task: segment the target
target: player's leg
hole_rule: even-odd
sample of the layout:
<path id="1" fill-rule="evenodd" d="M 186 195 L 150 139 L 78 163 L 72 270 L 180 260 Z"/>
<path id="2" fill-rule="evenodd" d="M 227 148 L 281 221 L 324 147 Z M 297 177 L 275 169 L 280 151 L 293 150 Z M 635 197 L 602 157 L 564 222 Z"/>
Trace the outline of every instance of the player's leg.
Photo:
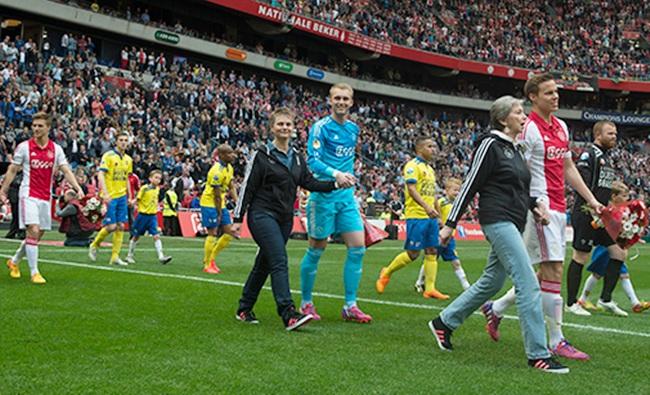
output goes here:
<path id="1" fill-rule="evenodd" d="M 366 251 L 364 227 L 359 208 L 355 200 L 352 199 L 344 202 L 337 202 L 337 209 L 335 217 L 335 232 L 341 234 L 347 248 L 347 252 L 343 270 L 343 278 L 345 294 L 345 304 L 342 310 L 342 316 L 344 320 L 362 323 L 371 323 L 372 317 L 361 310 L 357 305 L 357 294 L 363 270 L 363 259 Z"/>
<path id="2" fill-rule="evenodd" d="M 231 234 L 232 232 L 232 221 L 229 212 L 226 208 L 222 209 L 221 222 L 217 225 L 222 227 L 223 232 L 214 245 L 209 257 L 209 261 L 215 261 L 218 254 L 228 246 L 233 238 Z"/>
<path id="3" fill-rule="evenodd" d="M 456 243 L 455 238 L 452 237 L 448 244 L 442 247 L 438 247 L 438 256 L 442 257 L 443 261 L 447 262 L 451 262 L 452 268 L 453 266 L 455 276 L 457 277 L 464 291 L 470 287 L 470 283 L 468 282 L 466 274 L 463 268 L 460 260 L 456 252 Z"/>
<path id="4" fill-rule="evenodd" d="M 439 246 L 439 227 L 437 219 L 427 219 L 425 220 L 426 227 L 423 233 L 423 246 L 425 250 L 424 258 L 425 284 L 425 290 L 423 293 L 423 297 L 428 298 L 434 298 L 444 300 L 449 299 L 449 296 L 440 292 L 436 287 L 436 283 L 438 268 L 437 253 L 437 249 Z"/>
<path id="5" fill-rule="evenodd" d="M 160 235 L 157 215 L 151 215 L 149 221 L 147 228 L 147 232 L 153 237 L 154 243 L 154 247 L 156 251 L 158 259 L 161 264 L 166 264 L 172 261 L 172 256 L 165 256 L 163 249 L 162 241 Z"/>
<path id="6" fill-rule="evenodd" d="M 116 200 L 116 217 L 117 223 L 112 239 L 112 247 L 110 263 L 121 266 L 125 266 L 128 264 L 121 260 L 120 256 L 119 256 L 123 242 L 123 237 L 125 225 L 128 220 L 128 209 L 127 197 L 124 196 L 113 200 Z"/>
<path id="7" fill-rule="evenodd" d="M 46 284 L 45 279 L 41 275 L 38 268 L 38 244 L 42 233 L 39 224 L 27 224 L 26 237 L 25 241 L 26 241 L 25 251 L 30 270 L 31 280 L 33 284 Z"/>
<path id="8" fill-rule="evenodd" d="M 317 202 L 312 199 L 307 202 L 306 212 L 308 219 L 308 225 L 309 245 L 307 250 L 301 261 L 300 271 L 302 300 L 301 303 L 301 311 L 305 314 L 312 314 L 315 320 L 321 319 L 314 307 L 312 295 L 320 259 L 327 245 L 327 239 L 334 231 L 335 226 L 334 221 L 334 204 L 331 202 Z"/>
<path id="9" fill-rule="evenodd" d="M 387 267 L 383 267 L 380 271 L 379 277 L 376 282 L 376 291 L 379 293 L 383 293 L 393 273 L 401 269 L 417 258 L 421 249 L 423 244 L 424 224 L 426 220 L 414 219 L 407 219 L 406 224 L 407 228 L 406 233 L 407 234 L 403 252 L 402 252 L 395 257 Z"/>
<path id="10" fill-rule="evenodd" d="M 420 251 L 418 250 L 405 250 L 396 256 L 387 267 L 383 267 L 380 271 L 379 277 L 376 282 L 376 291 L 380 294 L 384 292 L 385 288 L 389 282 L 391 277 L 393 273 L 401 269 L 413 261 L 416 260 L 419 255 Z"/>
<path id="11" fill-rule="evenodd" d="M 578 293 L 580 285 L 582 281 L 582 271 L 585 264 L 589 259 L 591 247 L 592 246 L 586 245 L 579 240 L 585 241 L 585 239 L 577 240 L 574 235 L 572 259 L 569 265 L 566 278 L 567 284 L 567 298 L 566 311 L 576 315 L 585 316 L 591 315 L 588 311 L 583 308 L 581 303 L 578 303 Z"/>
<path id="12" fill-rule="evenodd" d="M 216 238 L 218 227 L 218 217 L 216 208 L 201 206 L 201 221 L 202 225 L 207 231 L 207 235 L 204 244 L 203 272 L 213 274 L 218 274 L 220 271 L 216 264 L 210 260 L 210 256 L 215 245 L 217 238 Z"/>
<path id="13" fill-rule="evenodd" d="M 424 292 L 425 279 L 424 268 L 424 264 L 422 264 L 418 273 L 418 276 L 414 285 L 415 292 L 422 293 Z"/>
<path id="14" fill-rule="evenodd" d="M 103 227 L 100 230 L 89 247 L 88 255 L 90 260 L 94 262 L 96 261 L 97 251 L 100 247 L 102 242 L 112 233 L 117 229 L 117 216 L 118 202 L 116 199 L 112 199 L 107 205 L 106 209 L 106 213 L 102 222 Z"/>
<path id="15" fill-rule="evenodd" d="M 635 313 L 641 313 L 646 310 L 650 309 L 650 302 L 644 301 L 639 300 L 637 296 L 634 288 L 631 281 L 627 266 L 626 264 L 623 264 L 620 276 L 622 288 L 628 297 L 631 303 L 632 307 L 632 311 Z"/>
<path id="16" fill-rule="evenodd" d="M 590 274 L 588 278 L 585 281 L 581 295 L 578 299 L 578 303 L 586 309 L 591 310 L 603 310 L 599 308 L 589 300 L 589 296 L 597 283 L 604 275 L 606 271 L 608 260 L 609 262 L 609 254 L 606 247 L 598 245 L 593 251 L 591 255 L 591 262 L 587 268 L 587 270 Z"/>
<path id="17" fill-rule="evenodd" d="M 627 313 L 620 309 L 612 299 L 612 294 L 617 284 L 621 272 L 621 268 L 626 258 L 627 251 L 623 249 L 615 243 L 608 246 L 609 260 L 605 274 L 603 287 L 598 305 L 615 314 L 621 316 L 627 316 Z"/>
<path id="18" fill-rule="evenodd" d="M 21 277 L 21 273 L 18 265 L 26 253 L 26 239 L 23 239 L 12 258 L 8 259 L 6 263 L 9 270 L 9 274 L 11 278 L 17 279 Z M 32 199 L 20 197 L 19 202 L 20 207 L 18 216 L 19 228 L 23 232 L 26 228 L 25 222 L 28 217 L 32 216 L 36 208 Z"/>
<path id="19" fill-rule="evenodd" d="M 136 262 L 134 258 L 135 249 L 140 238 L 145 232 L 145 215 L 141 214 L 138 214 L 133 221 L 130 230 L 130 236 L 128 251 L 125 261 L 130 264 L 135 264 Z"/>

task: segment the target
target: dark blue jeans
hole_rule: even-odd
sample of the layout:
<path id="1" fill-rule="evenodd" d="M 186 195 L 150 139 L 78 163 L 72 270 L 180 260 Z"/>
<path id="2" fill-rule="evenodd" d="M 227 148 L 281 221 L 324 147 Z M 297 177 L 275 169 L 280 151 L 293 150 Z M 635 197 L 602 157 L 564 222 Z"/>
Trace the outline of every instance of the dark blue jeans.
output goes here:
<path id="1" fill-rule="evenodd" d="M 250 311 L 256 302 L 259 294 L 268 276 L 270 275 L 272 291 L 276 302 L 277 312 L 285 321 L 289 314 L 294 308 L 294 303 L 291 296 L 288 272 L 288 258 L 286 250 L 286 244 L 293 226 L 292 221 L 280 222 L 271 214 L 261 211 L 253 211 L 248 213 L 247 221 L 250 232 L 259 249 L 252 269 L 245 284 L 239 304 L 239 311 Z"/>

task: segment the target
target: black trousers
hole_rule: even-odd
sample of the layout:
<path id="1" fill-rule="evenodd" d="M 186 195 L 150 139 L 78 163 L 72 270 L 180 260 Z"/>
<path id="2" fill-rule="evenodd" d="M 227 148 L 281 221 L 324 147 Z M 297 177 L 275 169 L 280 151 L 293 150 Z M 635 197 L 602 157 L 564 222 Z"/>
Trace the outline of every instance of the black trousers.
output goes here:
<path id="1" fill-rule="evenodd" d="M 180 226 L 179 222 L 178 217 L 174 216 L 163 216 L 163 234 L 167 236 L 180 236 L 181 234 Z"/>
<path id="2" fill-rule="evenodd" d="M 294 306 L 290 291 L 288 271 L 288 258 L 286 248 L 286 244 L 293 226 L 293 221 L 281 222 L 269 213 L 261 211 L 253 211 L 248 213 L 247 222 L 253 238 L 259 247 L 254 265 L 245 284 L 239 304 L 239 311 L 251 311 L 268 276 L 270 275 L 272 290 L 275 300 L 278 314 L 286 321 Z"/>

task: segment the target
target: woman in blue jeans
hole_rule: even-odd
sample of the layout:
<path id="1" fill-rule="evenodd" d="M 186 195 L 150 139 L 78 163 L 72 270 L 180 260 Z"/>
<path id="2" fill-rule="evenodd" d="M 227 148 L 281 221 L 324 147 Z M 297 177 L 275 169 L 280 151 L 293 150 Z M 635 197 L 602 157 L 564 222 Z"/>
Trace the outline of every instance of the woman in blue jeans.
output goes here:
<path id="1" fill-rule="evenodd" d="M 479 221 L 485 235 L 491 246 L 486 268 L 479 279 L 441 312 L 437 318 L 429 322 L 429 326 L 440 348 L 447 351 L 452 351 L 451 337 L 452 331 L 458 328 L 466 318 L 503 287 L 507 275 L 516 287 L 516 300 L 528 363 L 533 368 L 552 373 L 568 373 L 569 369 L 552 358 L 547 348 L 545 325 L 542 310 L 540 287 L 522 238 L 528 210 L 532 210 L 538 222 L 547 223 L 547 214 L 543 205 L 537 206 L 537 202 L 529 197 L 529 191 L 531 176 L 516 141 L 527 119 L 521 101 L 510 96 L 505 96 L 496 100 L 491 106 L 490 115 L 492 130 L 478 139 L 472 160 L 472 164 L 444 227 L 440 232 L 440 241 L 444 245 L 449 241 L 453 231 L 470 201 L 479 193 Z"/>
<path id="2" fill-rule="evenodd" d="M 255 262 L 244 287 L 235 319 L 248 323 L 259 323 L 252 310 L 263 285 L 269 275 L 278 313 L 283 320 L 286 330 L 291 331 L 303 326 L 314 317 L 310 314 L 302 314 L 297 311 L 291 296 L 289 284 L 286 244 L 293 226 L 293 206 L 298 186 L 311 191 L 328 192 L 341 187 L 348 187 L 352 185 L 339 185 L 333 181 L 317 181 L 310 172 L 303 157 L 290 146 L 290 139 L 294 129 L 294 113 L 285 108 L 281 108 L 274 111 L 269 118 L 270 128 L 274 138 L 272 142 L 257 149 L 249 160 L 234 214 L 234 224 L 232 229 L 235 234 L 239 234 L 244 214 L 248 211 L 247 224 L 254 240 L 259 247 Z"/>

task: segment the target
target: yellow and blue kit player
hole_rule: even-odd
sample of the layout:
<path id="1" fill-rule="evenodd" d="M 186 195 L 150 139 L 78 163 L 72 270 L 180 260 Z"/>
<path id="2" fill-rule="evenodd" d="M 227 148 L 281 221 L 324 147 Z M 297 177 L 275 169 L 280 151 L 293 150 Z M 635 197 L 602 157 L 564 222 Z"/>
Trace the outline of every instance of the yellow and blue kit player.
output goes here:
<path id="1" fill-rule="evenodd" d="M 149 175 L 149 184 L 144 186 L 139 190 L 136 198 L 137 202 L 138 214 L 132 226 L 128 254 L 126 260 L 129 264 L 135 264 L 134 254 L 137 243 L 140 237 L 148 232 L 154 239 L 154 246 L 157 253 L 159 262 L 163 264 L 169 263 L 172 259 L 172 257 L 164 255 L 160 236 L 158 220 L 158 207 L 160 186 L 162 179 L 162 172 L 159 170 L 152 170 Z"/>
<path id="2" fill-rule="evenodd" d="M 438 221 L 439 211 L 437 207 L 436 190 L 436 179 L 434 169 L 429 165 L 434 155 L 434 143 L 430 136 L 418 136 L 415 141 L 415 158 L 406 163 L 403 170 L 405 183 L 405 214 L 407 229 L 407 236 L 403 252 L 394 258 L 388 266 L 381 269 L 379 277 L 376 283 L 376 289 L 378 293 L 383 293 L 393 273 L 401 269 L 418 257 L 421 250 L 425 250 L 424 259 L 425 287 L 423 294 L 424 298 L 449 299 L 448 295 L 443 294 L 436 289 L 435 283 L 437 275 L 437 256 L 439 225 Z"/>
<path id="3" fill-rule="evenodd" d="M 236 156 L 235 151 L 227 144 L 221 144 L 217 149 L 219 159 L 211 168 L 208 173 L 203 193 L 200 200 L 201 218 L 202 226 L 206 228 L 208 234 L 204 244 L 203 272 L 213 274 L 217 274 L 221 272 L 215 261 L 218 254 L 228 246 L 233 237 L 232 230 L 232 220 L 226 206 L 226 192 L 229 192 L 233 201 L 237 201 L 237 193 L 232 184 L 234 173 L 232 165 Z M 219 227 L 224 232 L 217 240 Z"/>
<path id="4" fill-rule="evenodd" d="M 470 286 L 460 260 L 456 253 L 456 244 L 453 235 L 446 246 L 439 246 L 437 249 L 438 256 L 442 258 L 445 262 L 451 262 L 455 274 L 464 290 L 468 289 Z M 440 209 L 440 217 L 441 223 L 445 223 L 453 206 L 453 203 L 460 190 L 462 183 L 461 179 L 453 178 L 448 178 L 445 182 L 445 196 L 438 199 L 438 206 Z M 416 291 L 420 292 L 424 292 L 425 277 L 424 272 L 424 267 L 422 267 L 419 274 L 418 279 L 415 284 Z"/>
<path id="5" fill-rule="evenodd" d="M 301 262 L 301 286 L 302 294 L 301 313 L 311 314 L 315 320 L 321 319 L 314 307 L 312 296 L 319 260 L 327 244 L 328 237 L 334 234 L 340 234 L 348 248 L 343 270 L 343 278 L 345 293 L 345 302 L 342 312 L 342 318 L 346 321 L 369 323 L 373 318 L 363 312 L 357 305 L 357 293 L 362 273 L 362 263 L 365 252 L 364 229 L 359 207 L 354 196 L 354 189 L 348 187 L 355 184 L 356 179 L 353 175 L 357 144 L 359 136 L 359 127 L 348 119 L 349 111 L 353 104 L 353 90 L 348 84 L 336 84 L 331 87 L 329 94 L 329 103 L 331 107 L 331 114 L 319 120 L 312 125 L 309 135 L 307 150 L 307 163 L 316 178 L 323 181 L 336 181 L 342 189 L 326 193 L 320 192 L 311 193 L 306 209 L 308 222 L 309 247 Z"/>
<path id="6" fill-rule="evenodd" d="M 130 195 L 128 177 L 133 171 L 132 158 L 125 153 L 129 142 L 129 134 L 123 131 L 117 135 L 115 149 L 106 152 L 102 157 L 98 174 L 100 196 L 107 204 L 107 210 L 103 223 L 104 227 L 99 231 L 96 237 L 89 247 L 89 257 L 92 261 L 96 261 L 97 250 L 100 246 L 102 241 L 111 233 L 113 233 L 112 244 L 112 251 L 110 263 L 123 266 L 128 264 L 120 259 L 119 254 L 122 245 L 124 225 L 128 220 L 128 206 L 132 203 L 127 200 Z"/>

